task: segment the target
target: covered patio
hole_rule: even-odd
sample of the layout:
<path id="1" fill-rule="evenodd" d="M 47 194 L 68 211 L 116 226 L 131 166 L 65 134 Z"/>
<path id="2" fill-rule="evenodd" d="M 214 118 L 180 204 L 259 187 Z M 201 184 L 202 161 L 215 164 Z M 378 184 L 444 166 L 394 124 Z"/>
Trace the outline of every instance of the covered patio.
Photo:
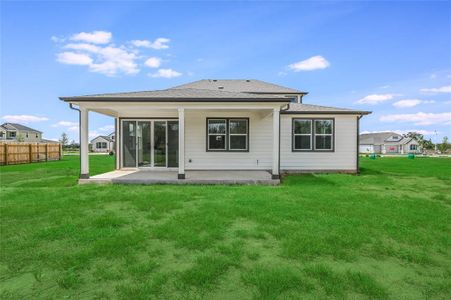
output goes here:
<path id="1" fill-rule="evenodd" d="M 280 183 L 280 179 L 272 179 L 272 173 L 262 170 L 251 171 L 223 170 L 201 170 L 185 171 L 185 179 L 179 179 L 177 170 L 156 170 L 137 169 L 129 170 L 121 169 L 97 175 L 84 179 L 79 179 L 79 184 L 87 184 L 91 183 L 102 184 L 114 183 L 119 184 L 223 184 L 227 185 L 234 184 L 245 184 L 243 185 L 255 184 L 276 185 Z"/>

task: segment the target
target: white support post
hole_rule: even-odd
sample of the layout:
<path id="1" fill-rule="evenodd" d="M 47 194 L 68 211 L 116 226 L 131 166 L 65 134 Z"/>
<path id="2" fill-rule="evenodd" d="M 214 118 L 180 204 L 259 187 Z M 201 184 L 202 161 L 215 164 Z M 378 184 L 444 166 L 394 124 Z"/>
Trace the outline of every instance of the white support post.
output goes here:
<path id="1" fill-rule="evenodd" d="M 120 142 L 119 138 L 121 133 L 120 132 L 120 127 L 119 118 L 115 118 L 115 136 L 114 141 L 115 149 L 116 165 L 116 169 L 120 169 Z"/>
<path id="2" fill-rule="evenodd" d="M 89 179 L 89 142 L 88 138 L 89 138 L 88 115 L 89 110 L 80 106 L 80 179 Z"/>
<path id="3" fill-rule="evenodd" d="M 272 175 L 272 179 L 280 179 L 279 168 L 279 130 L 280 122 L 279 124 L 280 118 L 279 119 L 280 113 L 280 109 L 278 108 L 274 108 L 273 111 L 273 158 Z"/>
<path id="4" fill-rule="evenodd" d="M 178 108 L 179 128 L 179 145 L 178 166 L 178 179 L 185 179 L 185 113 L 184 108 Z"/>

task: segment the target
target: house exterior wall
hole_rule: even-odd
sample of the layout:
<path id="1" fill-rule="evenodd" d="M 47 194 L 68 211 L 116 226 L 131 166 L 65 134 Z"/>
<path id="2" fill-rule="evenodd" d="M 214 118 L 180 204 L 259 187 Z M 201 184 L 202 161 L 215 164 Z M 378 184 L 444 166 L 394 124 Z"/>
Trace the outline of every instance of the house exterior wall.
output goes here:
<path id="1" fill-rule="evenodd" d="M 297 171 L 346 171 L 353 172 L 357 171 L 358 150 L 357 139 L 358 132 L 357 125 L 357 115 L 315 115 L 296 114 L 288 115 L 285 114 L 281 116 L 280 155 L 280 168 L 282 172 Z M 333 118 L 335 121 L 334 131 L 335 135 L 334 141 L 335 145 L 333 152 L 292 152 L 292 118 L 309 118 L 314 119 L 325 118 L 329 119 Z"/>
<path id="2" fill-rule="evenodd" d="M 114 145 L 114 143 L 106 140 L 101 137 L 97 137 L 91 141 L 92 149 L 91 147 L 92 152 L 108 152 L 113 151 Z M 101 148 L 97 148 L 97 142 L 103 142 L 107 143 L 107 148 L 105 149 Z"/>
<path id="3" fill-rule="evenodd" d="M 374 146 L 369 144 L 362 144 L 360 145 L 359 146 L 359 152 L 364 154 L 371 153 L 375 153 L 374 150 Z"/>
<path id="4" fill-rule="evenodd" d="M 415 140 L 411 140 L 410 142 L 404 145 L 403 146 L 404 153 L 413 153 L 417 154 L 418 153 L 422 153 L 421 149 L 420 148 L 419 143 Z M 415 145 L 417 146 L 417 150 L 410 150 L 410 145 Z"/>
<path id="5" fill-rule="evenodd" d="M 272 126 L 272 111 L 233 111 L 223 112 L 219 111 L 185 110 L 185 166 L 186 170 L 218 169 L 240 170 L 261 169 L 271 170 L 272 166 L 272 145 L 273 141 Z M 207 151 L 207 118 L 249 118 L 249 151 L 245 152 L 229 152 Z"/>

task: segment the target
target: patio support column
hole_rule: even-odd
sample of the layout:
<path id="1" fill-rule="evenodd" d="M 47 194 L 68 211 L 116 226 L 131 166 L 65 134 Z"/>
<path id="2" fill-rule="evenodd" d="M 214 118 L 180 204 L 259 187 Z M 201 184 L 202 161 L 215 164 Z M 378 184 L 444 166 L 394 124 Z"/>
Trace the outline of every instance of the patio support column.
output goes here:
<path id="1" fill-rule="evenodd" d="M 89 138 L 88 127 L 88 109 L 80 107 L 80 179 L 89 179 L 89 143 L 88 136 Z"/>
<path id="2" fill-rule="evenodd" d="M 279 168 L 279 151 L 280 153 L 279 145 L 279 141 L 280 113 L 280 109 L 278 108 L 274 108 L 273 111 L 273 158 L 272 175 L 272 179 L 280 179 Z"/>
<path id="3" fill-rule="evenodd" d="M 185 179 L 185 113 L 184 108 L 178 108 L 179 130 L 179 142 L 178 169 L 178 179 Z"/>
<path id="4" fill-rule="evenodd" d="M 119 140 L 120 132 L 120 127 L 119 118 L 116 117 L 115 120 L 115 136 L 114 141 L 115 151 L 116 165 L 116 169 L 120 169 L 120 144 Z"/>

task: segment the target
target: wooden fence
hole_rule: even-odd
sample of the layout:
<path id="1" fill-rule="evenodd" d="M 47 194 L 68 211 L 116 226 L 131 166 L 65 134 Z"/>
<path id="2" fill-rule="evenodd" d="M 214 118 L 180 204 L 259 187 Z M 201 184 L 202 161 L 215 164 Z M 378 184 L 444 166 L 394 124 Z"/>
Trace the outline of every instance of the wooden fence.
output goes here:
<path id="1" fill-rule="evenodd" d="M 0 165 L 19 164 L 37 162 L 41 162 L 55 160 L 60 160 L 62 155 L 61 144 L 57 143 L 0 143 Z"/>

